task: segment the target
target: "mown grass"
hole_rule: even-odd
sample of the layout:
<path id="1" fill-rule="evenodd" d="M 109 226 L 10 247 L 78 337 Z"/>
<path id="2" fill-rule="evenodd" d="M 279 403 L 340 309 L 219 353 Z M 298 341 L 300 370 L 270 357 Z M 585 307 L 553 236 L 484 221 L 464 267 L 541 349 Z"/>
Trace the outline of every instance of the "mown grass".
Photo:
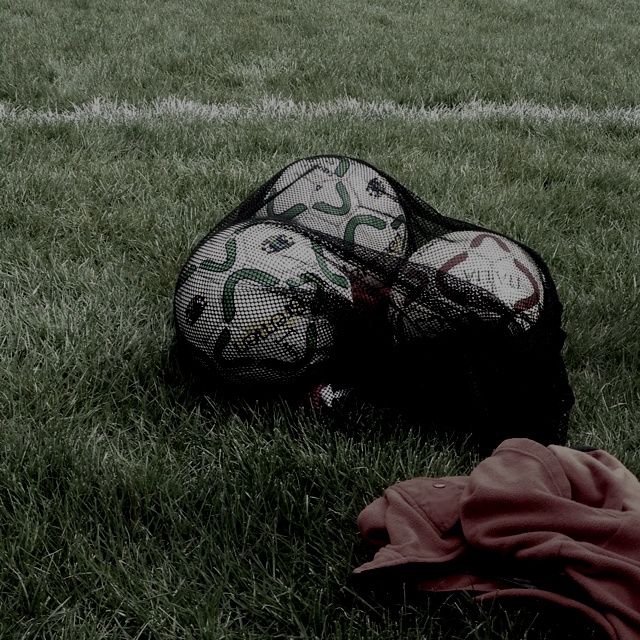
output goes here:
<path id="1" fill-rule="evenodd" d="M 223 398 L 201 399 L 171 361 L 173 286 L 193 243 L 258 185 L 296 157 L 333 152 L 357 156 L 390 173 L 444 213 L 512 235 L 536 249 L 547 260 L 565 306 L 566 361 L 576 398 L 569 432 L 571 443 L 603 446 L 640 476 L 640 351 L 638 266 L 640 145 L 636 127 L 496 118 L 430 123 L 334 116 L 310 120 L 280 119 L 216 123 L 171 118 L 125 123 L 49 123 L 0 120 L 0 636 L 10 638 L 513 638 L 559 637 L 554 619 L 478 610 L 471 602 L 394 605 L 353 593 L 346 582 L 351 570 L 372 556 L 359 539 L 355 520 L 360 510 L 396 481 L 420 475 L 468 474 L 480 459 L 474 449 L 388 423 L 374 412 L 360 417 L 366 429 L 322 423 L 278 404 L 245 408 Z M 251 102 L 271 93 L 316 101 L 344 95 L 414 104 L 463 101 L 473 97 L 511 101 L 524 98 L 550 104 L 575 103 L 594 108 L 637 105 L 637 15 L 634 2 L 601 3 L 433 2 L 359 3 L 55 2 L 0 1 L 0 99 L 13 107 L 62 108 L 100 96 L 135 101 L 172 94 L 209 101 Z M 578 626 L 575 637 L 590 637 Z"/>
<path id="2" fill-rule="evenodd" d="M 566 306 L 567 362 L 577 399 L 571 422 L 571 441 L 605 446 L 638 473 L 638 382 L 637 279 L 633 266 L 637 256 L 636 181 L 638 144 L 629 131 L 598 131 L 586 155 L 580 125 L 554 125 L 537 132 L 499 122 L 408 125 L 399 120 L 375 127 L 352 118 L 304 123 L 270 121 L 212 126 L 196 122 L 153 122 L 134 126 L 16 125 L 4 130 L 2 191 L 3 445 L 2 623 L 6 637 L 371 637 L 515 637 L 532 623 L 483 615 L 468 604 L 460 609 L 407 608 L 399 615 L 377 602 L 362 601 L 347 588 L 347 575 L 371 555 L 359 542 L 354 520 L 361 509 L 393 482 L 418 475 L 467 474 L 479 460 L 473 451 L 387 425 L 372 415 L 366 432 L 320 424 L 306 416 L 282 414 L 283 406 L 240 412 L 224 402 L 201 402 L 174 370 L 169 356 L 172 338 L 171 301 L 176 274 L 194 242 L 225 212 L 293 157 L 330 149 L 364 157 L 401 179 L 446 214 L 475 221 L 523 239 L 547 258 Z"/>
<path id="3" fill-rule="evenodd" d="M 205 101 L 251 101 L 270 93 L 302 100 L 322 100 L 346 95 L 367 100 L 391 99 L 406 104 L 456 104 L 476 97 L 496 101 L 524 99 L 551 104 L 580 104 L 592 107 L 637 105 L 638 97 L 639 19 L 635 0 L 544 2 L 534 5 L 518 0 L 457 0 L 451 3 L 428 0 L 356 0 L 309 3 L 279 0 L 258 3 L 238 0 L 223 3 L 207 0 L 139 2 L 135 0 L 60 0 L 52 4 L 32 0 L 4 0 L 0 5 L 2 60 L 0 67 L 0 99 L 16 105 L 68 107 L 98 95 L 135 101 L 173 95 Z"/>

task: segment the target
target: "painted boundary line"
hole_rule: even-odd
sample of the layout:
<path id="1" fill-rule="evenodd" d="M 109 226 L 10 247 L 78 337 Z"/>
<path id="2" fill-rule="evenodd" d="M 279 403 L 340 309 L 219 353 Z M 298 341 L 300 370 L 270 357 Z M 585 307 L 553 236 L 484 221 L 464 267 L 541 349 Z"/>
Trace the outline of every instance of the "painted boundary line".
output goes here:
<path id="1" fill-rule="evenodd" d="M 343 116 L 358 119 L 392 120 L 397 119 L 409 122 L 467 121 L 495 119 L 517 120 L 544 124 L 562 122 L 591 125 L 614 124 L 635 127 L 640 127 L 640 107 L 594 110 L 582 107 L 550 107 L 529 102 L 500 103 L 477 100 L 455 106 L 407 107 L 390 101 L 368 102 L 347 98 L 315 103 L 294 101 L 268 97 L 252 105 L 243 105 L 235 103 L 203 103 L 172 97 L 136 105 L 122 101 L 111 101 L 97 97 L 90 101 L 65 111 L 22 109 L 11 109 L 0 101 L 0 124 L 6 125 L 27 123 L 46 124 L 69 123 L 85 124 L 93 123 L 114 124 L 162 119 L 187 121 L 222 122 L 251 121 L 280 119 L 311 120 L 334 116 Z"/>

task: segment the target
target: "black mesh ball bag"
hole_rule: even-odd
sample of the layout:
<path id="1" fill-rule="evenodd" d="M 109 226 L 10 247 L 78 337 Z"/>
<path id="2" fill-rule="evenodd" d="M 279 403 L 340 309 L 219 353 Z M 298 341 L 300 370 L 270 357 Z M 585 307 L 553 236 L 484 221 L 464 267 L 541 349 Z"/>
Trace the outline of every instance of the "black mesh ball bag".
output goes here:
<path id="1" fill-rule="evenodd" d="M 276 174 L 216 225 L 195 247 L 182 269 L 175 289 L 174 312 L 179 348 L 209 385 L 249 394 L 277 394 L 307 398 L 318 411 L 333 412 L 360 401 L 397 412 L 422 425 L 462 431 L 492 446 L 507 437 L 529 437 L 545 444 L 564 443 L 573 396 L 560 352 L 566 336 L 561 327 L 562 306 L 547 266 L 535 251 L 504 235 L 463 221 L 443 216 L 393 178 L 365 162 L 347 157 L 328 155 L 300 159 Z"/>

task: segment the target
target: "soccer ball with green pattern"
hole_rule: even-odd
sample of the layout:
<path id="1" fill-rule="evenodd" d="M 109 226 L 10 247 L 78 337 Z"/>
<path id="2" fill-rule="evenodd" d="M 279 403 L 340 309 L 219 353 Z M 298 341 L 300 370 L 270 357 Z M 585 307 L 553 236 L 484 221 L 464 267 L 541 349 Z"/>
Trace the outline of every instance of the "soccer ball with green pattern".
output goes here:
<path id="1" fill-rule="evenodd" d="M 256 217 L 284 221 L 336 238 L 343 242 L 348 253 L 354 253 L 359 247 L 394 256 L 404 256 L 406 245 L 405 217 L 396 192 L 385 178 L 374 169 L 365 164 L 349 158 L 333 156 L 318 156 L 297 161 L 285 169 L 275 182 L 268 195 L 266 204 L 256 213 Z"/>
<path id="2" fill-rule="evenodd" d="M 326 249 L 297 232 L 269 221 L 238 224 L 209 236 L 193 253 L 181 271 L 175 295 L 175 316 L 178 327 L 183 336 L 225 380 L 235 383 L 283 382 L 297 378 L 310 368 L 330 357 L 334 343 L 334 324 L 331 314 L 338 306 L 351 303 L 350 285 L 339 260 Z"/>

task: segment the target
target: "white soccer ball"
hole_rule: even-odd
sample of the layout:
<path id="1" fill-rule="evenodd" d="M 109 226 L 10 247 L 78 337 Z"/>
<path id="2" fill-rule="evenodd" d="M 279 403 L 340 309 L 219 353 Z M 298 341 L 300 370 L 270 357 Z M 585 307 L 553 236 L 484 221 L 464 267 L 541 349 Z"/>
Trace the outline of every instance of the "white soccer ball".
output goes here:
<path id="1" fill-rule="evenodd" d="M 295 379 L 312 366 L 330 357 L 334 341 L 334 328 L 331 313 L 338 305 L 351 303 L 351 286 L 339 260 L 327 250 L 298 232 L 269 221 L 241 223 L 213 235 L 197 248 L 183 268 L 178 281 L 175 299 L 176 323 L 186 340 L 201 351 L 226 380 L 237 383 L 282 382 Z"/>
<path id="2" fill-rule="evenodd" d="M 432 240 L 418 249 L 399 273 L 397 282 L 391 289 L 389 316 L 396 330 L 396 338 L 407 339 L 435 336 L 471 319 L 494 323 L 504 320 L 507 314 L 513 317 L 509 329 L 516 333 L 530 328 L 539 318 L 544 300 L 544 277 L 534 261 L 520 246 L 500 235 L 483 231 L 462 231 L 450 233 Z"/>
<path id="3" fill-rule="evenodd" d="M 340 239 L 348 251 L 353 251 L 360 247 L 396 256 L 404 256 L 406 248 L 406 229 L 404 212 L 395 191 L 386 179 L 371 167 L 350 158 L 327 156 L 321 156 L 297 161 L 285 169 L 268 194 L 266 203 L 255 216 L 289 221 L 293 224 Z"/>

